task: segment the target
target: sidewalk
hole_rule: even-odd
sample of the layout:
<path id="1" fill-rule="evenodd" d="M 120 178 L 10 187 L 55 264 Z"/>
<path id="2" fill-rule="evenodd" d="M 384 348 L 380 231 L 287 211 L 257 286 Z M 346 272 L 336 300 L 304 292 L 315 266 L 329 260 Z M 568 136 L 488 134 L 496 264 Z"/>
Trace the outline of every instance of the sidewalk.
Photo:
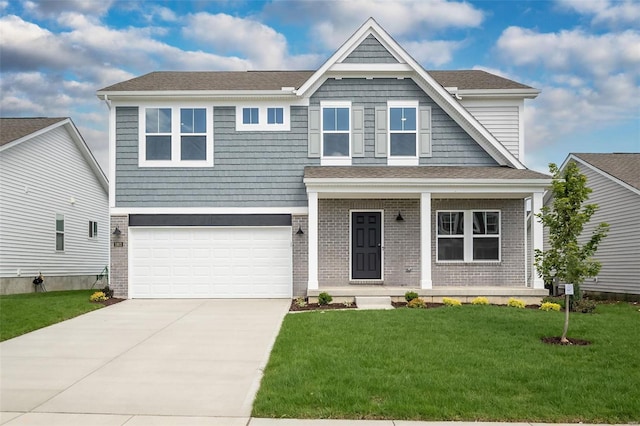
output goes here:
<path id="1" fill-rule="evenodd" d="M 550 424 L 521 422 L 517 423 L 481 422 L 440 422 L 418 421 L 384 420 L 337 420 L 315 419 L 273 419 L 238 417 L 203 417 L 181 416 L 160 416 L 93 414 L 47 413 L 29 413 L 1 412 L 0 417 L 0 425 L 13 426 L 151 426 L 345 426 L 349 425 L 364 426 L 497 426 L 501 425 L 510 426 L 546 426 Z M 563 424 L 557 423 L 552 426 L 575 426 L 575 424 Z"/>

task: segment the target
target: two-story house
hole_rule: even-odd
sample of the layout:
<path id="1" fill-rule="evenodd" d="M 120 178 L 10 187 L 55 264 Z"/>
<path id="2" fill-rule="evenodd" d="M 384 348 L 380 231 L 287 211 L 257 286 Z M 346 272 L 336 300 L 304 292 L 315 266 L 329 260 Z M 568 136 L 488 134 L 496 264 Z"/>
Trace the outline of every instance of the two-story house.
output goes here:
<path id="1" fill-rule="evenodd" d="M 110 206 L 112 231 L 111 284 L 119 295 L 134 298 L 255 297 L 317 296 L 322 290 L 344 298 L 368 293 L 401 296 L 411 288 L 428 297 L 484 295 L 534 297 L 547 293 L 527 260 L 529 251 L 542 246 L 542 225 L 535 221 L 530 239 L 526 230 L 527 201 L 537 213 L 550 177 L 524 167 L 523 100 L 535 98 L 539 90 L 483 71 L 426 71 L 371 18 L 316 71 L 155 72 L 107 87 L 97 93 L 110 109 Z"/>

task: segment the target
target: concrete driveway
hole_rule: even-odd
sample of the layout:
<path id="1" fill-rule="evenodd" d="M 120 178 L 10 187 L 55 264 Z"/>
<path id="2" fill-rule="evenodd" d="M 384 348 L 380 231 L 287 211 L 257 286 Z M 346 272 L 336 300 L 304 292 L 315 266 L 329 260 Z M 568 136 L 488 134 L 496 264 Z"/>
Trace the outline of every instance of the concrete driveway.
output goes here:
<path id="1" fill-rule="evenodd" d="M 0 344 L 0 424 L 39 424 L 38 419 L 53 425 L 58 418 L 62 424 L 72 424 L 83 417 L 73 413 L 93 414 L 91 424 L 170 424 L 165 422 L 136 422 L 131 416 L 165 416 L 189 416 L 191 421 L 181 420 L 174 424 L 190 424 L 199 417 L 220 417 L 221 424 L 233 424 L 231 418 L 246 422 L 271 349 L 290 300 L 128 300 L 19 337 Z"/>

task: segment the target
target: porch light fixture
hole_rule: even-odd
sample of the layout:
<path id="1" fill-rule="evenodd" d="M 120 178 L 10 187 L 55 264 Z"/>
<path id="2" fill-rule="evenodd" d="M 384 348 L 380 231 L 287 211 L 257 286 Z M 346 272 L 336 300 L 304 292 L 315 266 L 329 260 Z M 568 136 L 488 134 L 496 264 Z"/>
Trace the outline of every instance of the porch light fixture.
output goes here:
<path id="1" fill-rule="evenodd" d="M 304 233 L 304 231 L 302 229 L 300 225 L 299 224 L 299 229 L 297 230 L 296 235 L 303 235 Z"/>
<path id="2" fill-rule="evenodd" d="M 117 226 L 116 227 L 112 233 L 112 235 L 116 236 L 116 237 L 120 236 L 122 232 L 121 231 Z"/>
<path id="3" fill-rule="evenodd" d="M 400 210 L 396 218 L 396 221 L 404 221 L 403 215 L 402 217 Z"/>

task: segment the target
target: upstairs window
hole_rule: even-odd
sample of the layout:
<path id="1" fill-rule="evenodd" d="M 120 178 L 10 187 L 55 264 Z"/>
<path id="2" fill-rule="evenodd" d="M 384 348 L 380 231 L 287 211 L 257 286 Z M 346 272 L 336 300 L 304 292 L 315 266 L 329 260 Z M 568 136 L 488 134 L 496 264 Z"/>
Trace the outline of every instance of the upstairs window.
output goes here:
<path id="1" fill-rule="evenodd" d="M 146 120 L 146 160 L 171 160 L 172 152 L 172 117 L 171 108 L 147 108 L 145 116 Z"/>
<path id="2" fill-rule="evenodd" d="M 140 107 L 141 129 L 145 129 L 140 136 L 140 150 L 139 167 L 198 167 L 213 166 L 213 112 L 212 107 Z"/>
<path id="3" fill-rule="evenodd" d="M 322 157 L 329 161 L 323 161 L 323 164 L 350 164 L 351 140 L 351 127 L 350 123 L 351 109 L 350 103 L 327 103 L 322 105 L 322 111 L 321 116 L 322 122 L 321 126 L 322 132 Z"/>
<path id="4" fill-rule="evenodd" d="M 56 224 L 55 228 L 56 232 L 56 241 L 55 245 L 56 251 L 64 251 L 65 247 L 65 240 L 64 236 L 65 230 L 65 222 L 63 214 L 56 214 Z"/>
<path id="5" fill-rule="evenodd" d="M 267 124 L 283 124 L 284 122 L 284 108 L 278 107 L 280 108 L 268 108 L 267 111 Z"/>
<path id="6" fill-rule="evenodd" d="M 500 211 L 463 211 L 437 211 L 437 261 L 478 262 L 495 262 L 501 260 L 501 250 Z"/>
<path id="7" fill-rule="evenodd" d="M 290 117 L 289 119 L 290 110 L 289 106 L 279 106 L 265 103 L 256 105 L 252 104 L 246 106 L 236 105 L 236 131 L 290 131 Z"/>
<path id="8" fill-rule="evenodd" d="M 91 239 L 97 239 L 98 237 L 98 223 L 94 221 L 89 221 L 89 228 L 88 237 Z"/>
<path id="9" fill-rule="evenodd" d="M 412 101 L 388 101 L 388 118 L 389 122 L 388 129 L 388 148 L 390 164 L 405 165 L 418 165 L 418 102 Z"/>
<path id="10" fill-rule="evenodd" d="M 243 116 L 243 120 L 242 123 L 245 124 L 259 124 L 259 108 L 243 108 L 242 111 Z"/>

